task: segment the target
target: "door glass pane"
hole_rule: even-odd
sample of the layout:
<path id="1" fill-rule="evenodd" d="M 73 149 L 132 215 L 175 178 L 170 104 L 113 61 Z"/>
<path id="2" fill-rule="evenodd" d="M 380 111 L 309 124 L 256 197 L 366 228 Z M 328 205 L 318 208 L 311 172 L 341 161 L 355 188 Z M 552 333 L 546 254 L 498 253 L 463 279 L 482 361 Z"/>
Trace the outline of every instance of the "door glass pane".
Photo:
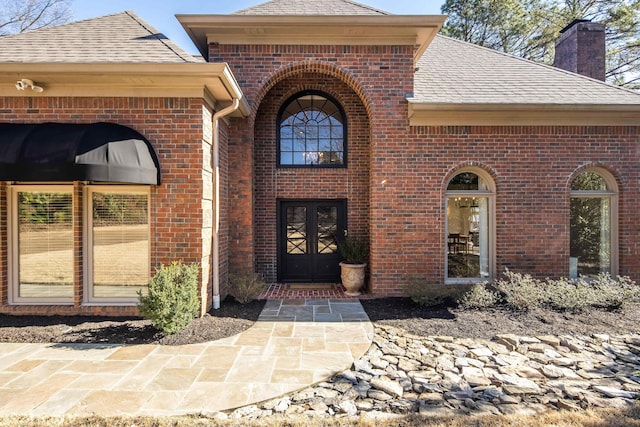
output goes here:
<path id="1" fill-rule="evenodd" d="M 129 194 L 92 192 L 93 238 L 93 296 L 98 298 L 121 297 L 133 298 L 137 296 L 137 291 L 146 289 L 150 278 L 148 204 L 148 194 Z"/>
<path id="2" fill-rule="evenodd" d="M 19 297 L 38 298 L 64 297 L 73 298 L 73 240 L 72 197 L 71 193 L 57 192 L 39 192 L 23 191 L 17 193 L 18 201 L 18 219 Z"/>
<path id="3" fill-rule="evenodd" d="M 571 201 L 570 228 L 570 276 L 575 277 L 579 275 L 590 276 L 595 276 L 601 273 L 611 273 L 611 241 L 610 198 L 604 197 L 585 198 L 573 197 Z"/>
<path id="4" fill-rule="evenodd" d="M 307 239 L 306 216 L 306 207 L 300 206 L 291 206 L 286 208 L 286 216 L 287 226 L 286 230 L 287 234 L 287 254 L 307 254 Z"/>
<path id="5" fill-rule="evenodd" d="M 489 199 L 485 197 L 449 197 L 447 201 L 447 228 L 449 233 L 447 237 L 448 251 L 448 265 L 447 278 L 489 278 L 489 218 L 488 205 Z"/>
<path id="6" fill-rule="evenodd" d="M 337 207 L 317 207 L 317 254 L 333 254 L 338 252 L 336 237 L 337 228 Z"/>

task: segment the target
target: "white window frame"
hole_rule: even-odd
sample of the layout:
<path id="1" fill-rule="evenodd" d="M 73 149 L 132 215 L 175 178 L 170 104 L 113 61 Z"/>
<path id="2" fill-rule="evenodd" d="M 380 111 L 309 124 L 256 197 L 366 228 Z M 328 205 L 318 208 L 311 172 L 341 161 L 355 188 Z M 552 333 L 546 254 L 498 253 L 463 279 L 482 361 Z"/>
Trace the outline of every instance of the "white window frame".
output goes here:
<path id="1" fill-rule="evenodd" d="M 9 269 L 8 274 L 9 283 L 8 290 L 8 300 L 11 305 L 73 305 L 74 301 L 74 296 L 68 297 L 20 297 L 20 273 L 19 269 L 20 259 L 18 244 L 18 220 L 19 216 L 18 207 L 18 192 L 33 192 L 70 193 L 72 202 L 72 212 L 74 212 L 75 201 L 73 185 L 47 185 L 43 184 L 23 185 L 8 185 L 7 197 L 8 234 L 8 265 Z M 73 277 L 75 280 L 76 272 L 76 264 L 72 258 Z M 75 230 L 75 218 L 72 217 L 72 230 Z M 75 283 L 71 283 L 74 288 L 75 295 Z"/>
<path id="2" fill-rule="evenodd" d="M 619 192 L 617 183 L 613 175 L 606 169 L 599 167 L 589 167 L 580 171 L 573 176 L 569 184 L 570 191 L 569 210 L 569 215 L 571 215 L 571 199 L 576 198 L 605 198 L 609 199 L 610 205 L 610 216 L 609 220 L 610 234 L 610 275 L 615 278 L 619 273 L 619 236 L 618 234 L 619 216 L 618 202 Z M 589 172 L 594 173 L 600 176 L 605 182 L 608 190 L 572 190 L 571 187 L 576 179 L 581 175 Z M 570 253 L 571 243 L 570 234 L 569 232 L 568 252 Z M 570 219 L 568 227 L 570 228 Z M 569 277 L 572 272 L 569 271 Z"/>
<path id="3" fill-rule="evenodd" d="M 151 196 L 150 186 L 101 185 L 88 185 L 84 187 L 84 207 L 83 211 L 84 217 L 84 294 L 84 300 L 83 305 L 90 306 L 128 306 L 137 305 L 140 300 L 136 297 L 95 297 L 93 294 L 93 232 L 92 197 L 93 193 L 138 194 L 143 194 L 147 196 L 147 210 L 148 218 L 147 218 L 149 242 L 147 257 L 147 263 L 149 271 L 151 267 Z"/>
<path id="4" fill-rule="evenodd" d="M 446 182 L 444 202 L 444 220 L 445 224 L 443 245 L 444 249 L 444 270 L 445 284 L 470 284 L 477 283 L 493 279 L 495 274 L 496 220 L 495 216 L 496 210 L 496 195 L 495 184 L 491 176 L 485 171 L 479 168 L 473 167 L 465 167 L 452 174 Z M 457 197 L 462 198 L 487 198 L 488 200 L 488 255 L 488 271 L 489 277 L 457 278 L 452 278 L 448 277 L 448 251 L 449 219 L 447 213 L 447 208 L 449 200 Z M 447 189 L 451 181 L 458 175 L 464 173 L 472 173 L 478 176 L 480 180 L 484 181 L 488 189 L 486 190 L 449 190 Z"/>

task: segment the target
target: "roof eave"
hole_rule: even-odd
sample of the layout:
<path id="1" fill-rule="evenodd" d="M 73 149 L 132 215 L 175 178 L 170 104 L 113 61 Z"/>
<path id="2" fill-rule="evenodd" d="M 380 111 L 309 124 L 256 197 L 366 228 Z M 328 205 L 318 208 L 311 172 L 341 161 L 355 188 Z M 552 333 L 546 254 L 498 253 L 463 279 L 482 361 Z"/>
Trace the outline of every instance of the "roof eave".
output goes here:
<path id="1" fill-rule="evenodd" d="M 176 17 L 203 56 L 208 58 L 208 47 L 209 43 L 232 44 L 285 44 L 376 45 L 418 45 L 413 62 L 417 62 L 440 29 L 447 17 L 443 15 L 267 15 L 176 15 Z"/>
<path id="2" fill-rule="evenodd" d="M 502 126 L 558 125 L 562 126 L 581 125 L 624 126 L 637 126 L 640 121 L 640 104 L 560 104 L 476 103 L 426 103 L 409 99 L 408 114 L 411 126 L 455 126 L 459 125 Z"/>
<path id="3" fill-rule="evenodd" d="M 250 108 L 237 81 L 226 63 L 182 63 L 178 64 L 138 63 L 0 63 L 0 96 L 15 97 L 24 97 L 35 96 L 39 97 L 72 96 L 112 97 L 116 96 L 137 97 L 192 97 L 205 98 L 208 103 L 226 105 L 236 98 L 241 100 L 239 112 L 244 116 L 248 115 Z M 21 91 L 16 88 L 16 82 L 22 79 L 32 80 L 45 89 L 38 93 L 28 89 Z"/>

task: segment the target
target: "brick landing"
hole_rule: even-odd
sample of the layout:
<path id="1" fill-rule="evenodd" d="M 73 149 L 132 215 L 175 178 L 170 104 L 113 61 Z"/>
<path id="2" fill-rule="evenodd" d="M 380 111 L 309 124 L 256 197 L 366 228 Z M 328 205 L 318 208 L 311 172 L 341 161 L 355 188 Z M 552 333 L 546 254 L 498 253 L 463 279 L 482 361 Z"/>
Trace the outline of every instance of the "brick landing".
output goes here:
<path id="1" fill-rule="evenodd" d="M 372 298 L 371 294 L 364 292 L 359 296 L 346 296 L 344 287 L 340 284 L 324 284 L 317 286 L 313 284 L 297 285 L 299 284 L 270 284 L 266 292 L 260 295 L 258 299 L 274 299 L 295 300 L 299 299 L 303 300 L 308 299 L 346 299 L 355 300 Z"/>

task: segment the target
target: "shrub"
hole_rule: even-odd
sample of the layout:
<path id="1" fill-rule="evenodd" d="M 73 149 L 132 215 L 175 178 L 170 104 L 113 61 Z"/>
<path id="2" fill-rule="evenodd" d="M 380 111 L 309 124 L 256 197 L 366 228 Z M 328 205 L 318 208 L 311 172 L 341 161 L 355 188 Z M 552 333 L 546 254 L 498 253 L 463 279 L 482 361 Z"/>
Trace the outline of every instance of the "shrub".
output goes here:
<path id="1" fill-rule="evenodd" d="M 590 284 L 593 288 L 594 298 L 592 305 L 603 308 L 614 309 L 621 308 L 628 303 L 635 302 L 640 302 L 640 287 L 632 280 L 628 277 L 624 276 L 618 276 L 617 280 L 612 278 L 609 274 L 599 274 Z"/>
<path id="2" fill-rule="evenodd" d="M 366 262 L 368 255 L 369 248 L 365 241 L 346 235 L 343 239 L 338 241 L 338 249 L 340 253 L 348 264 L 362 264 Z"/>
<path id="3" fill-rule="evenodd" d="M 539 307 L 544 303 L 545 299 L 543 288 L 543 283 L 539 280 L 533 278 L 529 275 L 524 275 L 506 270 L 504 274 L 505 279 L 495 281 L 494 286 L 502 295 L 507 306 L 513 309 L 522 310 L 527 310 L 532 308 Z"/>
<path id="4" fill-rule="evenodd" d="M 180 261 L 174 261 L 168 266 L 162 265 L 151 280 L 147 295 L 138 292 L 140 302 L 139 306 L 141 314 L 147 319 L 149 319 L 156 328 L 166 333 L 171 334 L 178 332 L 190 324 L 193 319 L 198 315 L 199 305 L 197 284 L 198 276 L 198 268 L 197 264 L 185 265 Z"/>
<path id="5" fill-rule="evenodd" d="M 548 279 L 544 289 L 546 304 L 548 307 L 559 311 L 571 311 L 576 312 L 581 311 L 588 307 L 592 306 L 596 297 L 594 288 L 582 278 L 577 280 L 573 280 L 565 278 L 555 280 Z"/>
<path id="6" fill-rule="evenodd" d="M 230 275 L 229 286 L 230 284 L 230 293 L 236 300 L 242 304 L 245 304 L 254 300 L 263 292 L 267 289 L 264 279 L 259 275 L 255 273 L 251 273 L 249 274 L 236 274 Z"/>
<path id="7" fill-rule="evenodd" d="M 456 301 L 460 294 L 466 291 L 467 287 L 459 285 L 455 285 L 451 286 L 439 284 L 438 285 L 430 283 L 425 278 L 412 278 L 403 288 L 405 294 L 412 299 L 413 302 L 422 306 L 429 307 L 440 305 L 450 302 Z"/>
<path id="8" fill-rule="evenodd" d="M 459 306 L 465 309 L 482 309 L 496 306 L 502 301 L 502 297 L 498 292 L 488 289 L 486 281 L 474 285 L 457 300 Z"/>
<path id="9" fill-rule="evenodd" d="M 578 312 L 590 307 L 610 309 L 617 309 L 623 307 L 626 303 L 640 301 L 640 288 L 629 277 L 619 277 L 615 279 L 608 274 L 601 274 L 594 278 L 581 277 L 576 279 L 561 278 L 556 280 L 550 279 L 543 281 L 534 279 L 530 276 L 511 272 L 507 270 L 505 274 L 506 279 L 495 281 L 494 286 L 502 295 L 506 305 L 513 309 L 522 310 L 543 306 L 560 311 L 569 311 Z"/>

